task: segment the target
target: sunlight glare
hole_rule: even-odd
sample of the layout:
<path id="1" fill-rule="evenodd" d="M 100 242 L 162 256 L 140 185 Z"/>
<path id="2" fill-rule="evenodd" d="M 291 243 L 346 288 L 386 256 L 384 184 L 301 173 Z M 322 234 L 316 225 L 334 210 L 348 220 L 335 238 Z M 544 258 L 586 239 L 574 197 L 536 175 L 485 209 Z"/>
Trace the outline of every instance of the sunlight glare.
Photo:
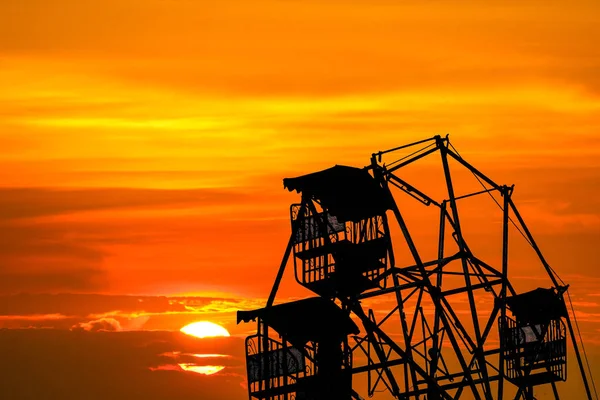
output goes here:
<path id="1" fill-rule="evenodd" d="M 201 366 L 193 364 L 182 363 L 177 365 L 185 371 L 193 372 L 205 375 L 212 375 L 217 373 L 225 368 L 224 366 L 220 366 L 204 365 Z"/>

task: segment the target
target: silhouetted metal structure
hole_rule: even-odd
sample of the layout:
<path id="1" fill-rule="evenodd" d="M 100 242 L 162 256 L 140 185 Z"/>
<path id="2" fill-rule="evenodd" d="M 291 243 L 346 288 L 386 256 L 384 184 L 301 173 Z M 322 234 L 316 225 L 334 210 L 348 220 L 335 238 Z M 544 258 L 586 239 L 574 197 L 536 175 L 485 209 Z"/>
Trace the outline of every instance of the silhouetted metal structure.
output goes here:
<path id="1" fill-rule="evenodd" d="M 558 399 L 557 382 L 566 380 L 567 342 L 570 338 L 588 400 L 592 396 L 584 362 L 565 301 L 568 285 L 561 281 L 545 259 L 512 200 L 513 186 L 498 185 L 460 156 L 447 137 L 435 137 L 373 154 L 370 165 L 364 168 L 338 166 L 295 178 L 284 179 L 284 187 L 301 194 L 300 202 L 291 206 L 292 232 L 266 307 L 259 310 L 238 312 L 238 321 L 258 320 L 257 334 L 247 338 L 247 368 L 250 399 L 287 400 L 362 399 L 352 386 L 352 375 L 366 374 L 367 396 L 386 389 L 395 399 L 501 399 L 509 396 L 518 399 L 534 399 L 534 388 L 548 384 Z M 476 256 L 467 243 L 459 213 L 458 202 L 468 197 L 494 195 L 500 197 L 502 240 L 500 265 L 492 266 Z M 536 253 L 550 280 L 548 287 L 517 294 L 509 280 L 509 230 L 511 222 Z M 419 253 L 393 192 L 407 194 L 425 206 L 438 209 L 438 232 L 436 257 L 426 259 Z M 444 177 L 443 197 L 437 199 L 405 181 L 399 174 L 404 168 L 433 153 L 439 153 Z M 314 298 L 274 305 L 275 296 L 290 257 L 293 261 L 296 281 L 319 296 Z M 450 164 L 451 160 L 472 173 L 482 186 L 482 190 L 456 195 Z M 397 231 L 410 259 L 398 262 L 392 242 L 392 228 Z M 386 165 L 382 158 L 421 145 L 417 150 Z M 378 313 L 366 307 L 369 302 L 378 302 Z M 390 312 L 380 313 L 387 304 Z"/>

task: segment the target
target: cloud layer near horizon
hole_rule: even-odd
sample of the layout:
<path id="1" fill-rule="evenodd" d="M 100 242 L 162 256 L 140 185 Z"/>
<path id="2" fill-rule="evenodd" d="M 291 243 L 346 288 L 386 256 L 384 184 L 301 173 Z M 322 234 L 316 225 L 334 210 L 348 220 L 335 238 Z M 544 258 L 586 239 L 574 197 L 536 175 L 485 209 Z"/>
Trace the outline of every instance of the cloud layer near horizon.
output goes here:
<path id="1" fill-rule="evenodd" d="M 102 295 L 94 294 L 19 294 L 0 296 L 0 328 L 19 329 L 27 328 L 96 331 L 128 331 L 151 330 L 177 331 L 187 324 L 201 320 L 208 320 L 225 326 L 232 334 L 246 334 L 251 327 L 237 324 L 235 315 L 238 310 L 249 310 L 263 307 L 265 301 L 261 299 L 247 299 L 241 298 L 188 296 L 182 297 L 151 296 Z"/>

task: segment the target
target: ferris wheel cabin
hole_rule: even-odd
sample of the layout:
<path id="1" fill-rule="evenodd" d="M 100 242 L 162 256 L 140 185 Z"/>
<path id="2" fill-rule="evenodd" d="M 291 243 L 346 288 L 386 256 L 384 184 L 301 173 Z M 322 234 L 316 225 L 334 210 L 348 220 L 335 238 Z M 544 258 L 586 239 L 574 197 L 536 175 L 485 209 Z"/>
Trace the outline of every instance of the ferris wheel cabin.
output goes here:
<path id="1" fill-rule="evenodd" d="M 500 331 L 506 369 L 506 378 L 512 381 L 519 387 L 540 385 L 553 382 L 566 380 L 566 330 L 562 319 L 567 317 L 567 310 L 563 299 L 552 289 L 539 288 L 532 291 L 509 297 L 506 300 L 508 307 L 514 315 L 515 319 L 505 316 L 504 321 L 500 320 Z"/>
<path id="2" fill-rule="evenodd" d="M 349 334 L 358 334 L 359 330 L 348 314 L 331 301 L 320 297 L 315 297 L 268 307 L 252 311 L 238 311 L 238 323 L 258 320 L 257 334 L 250 336 L 246 339 L 246 357 L 249 395 L 251 399 L 272 400 L 321 400 L 332 399 L 347 400 L 351 399 L 352 383 L 352 359 L 347 339 Z"/>
<path id="3" fill-rule="evenodd" d="M 330 297 L 342 297 L 355 295 L 372 288 L 381 287 L 385 284 L 384 273 L 389 267 L 389 253 L 391 245 L 385 214 L 391 204 L 388 194 L 365 169 L 337 165 L 329 169 L 295 178 L 284 179 L 284 187 L 291 191 L 295 190 L 303 195 L 301 203 L 292 205 L 291 210 L 292 229 L 295 233 L 293 237 L 293 249 L 296 278 L 300 284 L 320 295 Z"/>

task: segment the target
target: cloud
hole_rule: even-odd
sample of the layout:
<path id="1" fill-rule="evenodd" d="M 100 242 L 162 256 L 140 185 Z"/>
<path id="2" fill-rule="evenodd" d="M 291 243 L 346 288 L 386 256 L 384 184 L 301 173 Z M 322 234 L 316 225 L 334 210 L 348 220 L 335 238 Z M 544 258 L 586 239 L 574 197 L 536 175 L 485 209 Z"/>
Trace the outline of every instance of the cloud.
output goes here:
<path id="1" fill-rule="evenodd" d="M 256 308 L 265 301 L 258 299 L 250 299 L 230 297 L 184 296 L 145 296 L 123 295 L 83 294 L 64 293 L 60 294 L 31 294 L 22 293 L 18 294 L 0 296 L 0 315 L 34 315 L 39 314 L 88 316 L 95 319 L 117 315 L 123 316 L 148 315 L 166 313 L 182 313 L 191 312 L 198 313 L 221 312 L 232 312 L 238 309 L 249 309 Z"/>
<path id="2" fill-rule="evenodd" d="M 112 318 L 101 318 L 103 319 L 94 320 L 87 322 L 82 322 L 72 326 L 71 330 L 75 331 L 80 330 L 91 332 L 108 331 L 118 332 L 123 330 L 120 323 L 116 319 Z"/>
<path id="3" fill-rule="evenodd" d="M 11 320 L 34 321 L 48 321 L 69 319 L 70 317 L 60 314 L 57 313 L 53 314 L 43 314 L 21 315 L 0 315 L 0 320 L 5 321 Z"/>
<path id="4" fill-rule="evenodd" d="M 125 328 L 127 330 L 141 330 L 148 321 L 149 321 L 150 317 L 149 315 L 141 315 L 141 316 L 130 318 L 127 320 Z"/>
<path id="5" fill-rule="evenodd" d="M 227 203 L 237 201 L 245 195 L 224 190 L 206 189 L 175 190 L 110 188 L 89 188 L 85 189 L 71 188 L 56 189 L 40 188 L 0 188 L 0 220 L 6 220 L 68 214 L 89 211 L 122 209 L 123 208 L 150 209 L 165 206 L 173 207 L 182 206 L 202 206 Z"/>
<path id="6" fill-rule="evenodd" d="M 246 310 L 264 307 L 265 299 L 251 299 L 231 297 L 210 297 L 190 296 L 182 297 L 81 294 L 17 294 L 0 296 L 0 328 L 50 327 L 55 329 L 96 331 L 100 330 L 119 331 L 157 330 L 169 330 L 176 331 L 187 324 L 201 320 L 209 320 L 233 330 L 234 334 L 248 328 L 235 325 L 235 314 L 237 310 Z"/>

